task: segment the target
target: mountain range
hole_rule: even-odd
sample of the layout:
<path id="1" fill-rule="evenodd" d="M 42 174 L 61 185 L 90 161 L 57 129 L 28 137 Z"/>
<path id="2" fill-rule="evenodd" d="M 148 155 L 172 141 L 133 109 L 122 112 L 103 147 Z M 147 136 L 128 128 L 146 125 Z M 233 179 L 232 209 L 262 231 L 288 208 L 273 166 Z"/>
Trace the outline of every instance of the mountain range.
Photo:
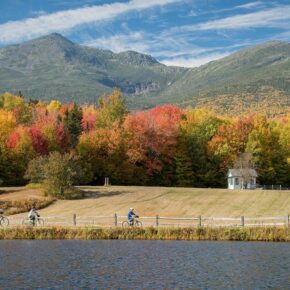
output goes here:
<path id="1" fill-rule="evenodd" d="M 0 93 L 8 91 L 16 94 L 20 91 L 25 97 L 45 100 L 58 99 L 64 102 L 93 103 L 102 95 L 109 92 L 114 88 L 120 88 L 130 109 L 144 109 L 152 107 L 158 104 L 175 104 L 185 106 L 207 106 L 222 113 L 235 114 L 241 114 L 247 111 L 262 111 L 268 114 L 282 114 L 290 110 L 290 43 L 278 41 L 272 41 L 242 50 L 219 60 L 194 68 L 170 67 L 160 63 L 152 56 L 132 51 L 117 53 L 107 50 L 92 48 L 73 43 L 59 34 L 54 33 L 17 45 L 12 45 L 0 49 Z"/>

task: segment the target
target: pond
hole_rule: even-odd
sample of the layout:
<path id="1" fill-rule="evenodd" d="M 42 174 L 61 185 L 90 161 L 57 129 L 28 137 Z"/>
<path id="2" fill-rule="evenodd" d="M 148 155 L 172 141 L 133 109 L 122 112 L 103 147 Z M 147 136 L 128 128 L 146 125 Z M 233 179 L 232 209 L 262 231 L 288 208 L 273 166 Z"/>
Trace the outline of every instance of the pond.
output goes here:
<path id="1" fill-rule="evenodd" d="M 96 241 L 0 241 L 0 289 L 270 289 L 290 289 L 290 243 L 238 242 L 199 242 L 177 241 L 133 241 L 100 240 Z"/>

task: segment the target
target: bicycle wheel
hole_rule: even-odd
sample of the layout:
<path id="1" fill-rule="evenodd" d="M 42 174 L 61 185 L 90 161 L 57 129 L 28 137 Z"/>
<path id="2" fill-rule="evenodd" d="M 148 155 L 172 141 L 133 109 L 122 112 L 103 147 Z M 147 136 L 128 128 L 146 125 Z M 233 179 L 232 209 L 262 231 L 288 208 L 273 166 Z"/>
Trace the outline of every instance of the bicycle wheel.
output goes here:
<path id="1" fill-rule="evenodd" d="M 2 217 L 0 221 L 0 226 L 8 226 L 9 225 L 9 221 L 7 217 Z"/>
<path id="2" fill-rule="evenodd" d="M 126 228 L 130 227 L 130 223 L 129 225 L 128 221 L 123 221 L 122 223 L 122 227 L 125 228 Z"/>
<path id="3" fill-rule="evenodd" d="M 136 221 L 134 226 L 137 227 L 142 227 L 142 222 L 138 221 Z"/>
<path id="4" fill-rule="evenodd" d="M 36 224 L 35 225 L 39 226 L 43 226 L 44 224 L 44 220 L 42 218 L 38 218 L 36 221 Z"/>

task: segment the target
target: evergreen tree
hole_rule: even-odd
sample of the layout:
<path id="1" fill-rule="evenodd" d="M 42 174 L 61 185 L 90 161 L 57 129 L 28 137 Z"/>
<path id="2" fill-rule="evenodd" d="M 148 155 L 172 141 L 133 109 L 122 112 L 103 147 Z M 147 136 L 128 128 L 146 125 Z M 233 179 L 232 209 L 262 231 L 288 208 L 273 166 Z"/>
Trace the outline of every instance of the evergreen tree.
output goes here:
<path id="1" fill-rule="evenodd" d="M 195 178 L 194 173 L 192 167 L 192 162 L 190 157 L 186 149 L 184 148 L 179 148 L 177 151 L 175 158 L 175 174 L 176 184 L 179 186 L 187 187 L 188 186 L 192 186 L 195 182 Z"/>
<path id="2" fill-rule="evenodd" d="M 74 106 L 72 110 L 70 111 L 66 110 L 64 118 L 64 124 L 67 131 L 70 137 L 71 144 L 74 149 L 77 144 L 78 142 L 78 139 L 82 131 L 82 123 L 81 125 L 82 119 L 82 111 L 79 109 L 78 108 L 76 104 L 74 104 Z"/>

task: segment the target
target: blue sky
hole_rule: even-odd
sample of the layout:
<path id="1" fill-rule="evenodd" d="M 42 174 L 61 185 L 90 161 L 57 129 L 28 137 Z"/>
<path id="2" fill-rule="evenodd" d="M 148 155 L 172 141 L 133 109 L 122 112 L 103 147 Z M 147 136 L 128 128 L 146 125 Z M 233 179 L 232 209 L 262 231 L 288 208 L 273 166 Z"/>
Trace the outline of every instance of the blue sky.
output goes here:
<path id="1" fill-rule="evenodd" d="M 290 41 L 290 0 L 265 1 L 223 0 L 134 0 L 128 1 L 94 0 L 0 0 L 0 47 L 21 42 L 54 32 L 60 33 L 74 42 L 94 47 L 109 49 L 115 52 L 127 50 L 134 50 L 154 56 L 159 61 L 168 65 L 190 66 L 198 66 L 205 63 L 225 56 L 237 50 L 270 40 L 277 40 Z"/>

